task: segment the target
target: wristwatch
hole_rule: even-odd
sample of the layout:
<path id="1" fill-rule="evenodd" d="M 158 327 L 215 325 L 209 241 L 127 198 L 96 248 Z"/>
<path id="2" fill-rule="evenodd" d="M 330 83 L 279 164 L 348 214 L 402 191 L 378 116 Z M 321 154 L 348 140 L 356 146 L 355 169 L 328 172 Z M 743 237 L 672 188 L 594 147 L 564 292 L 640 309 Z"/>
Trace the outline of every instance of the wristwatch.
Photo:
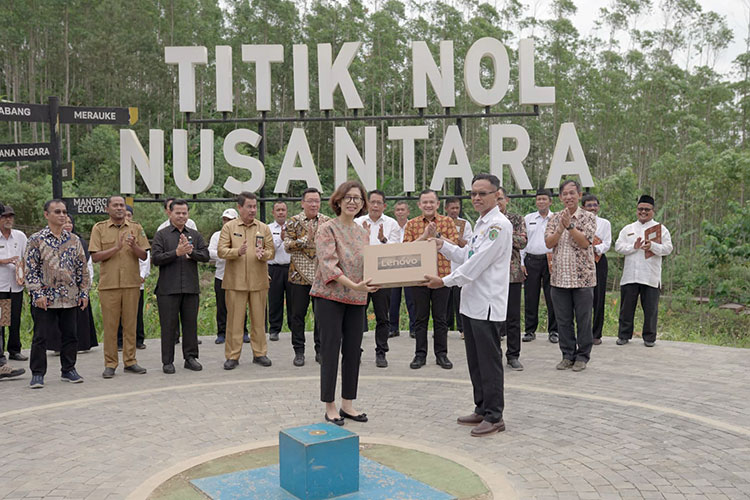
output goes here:
<path id="1" fill-rule="evenodd" d="M 380 242 L 384 244 L 388 242 L 386 241 L 388 241 L 386 237 L 382 237 L 384 238 L 380 239 Z"/>
<path id="2" fill-rule="evenodd" d="M 568 230 L 572 230 L 575 226 L 574 223 L 571 222 L 567 227 L 566 229 Z"/>

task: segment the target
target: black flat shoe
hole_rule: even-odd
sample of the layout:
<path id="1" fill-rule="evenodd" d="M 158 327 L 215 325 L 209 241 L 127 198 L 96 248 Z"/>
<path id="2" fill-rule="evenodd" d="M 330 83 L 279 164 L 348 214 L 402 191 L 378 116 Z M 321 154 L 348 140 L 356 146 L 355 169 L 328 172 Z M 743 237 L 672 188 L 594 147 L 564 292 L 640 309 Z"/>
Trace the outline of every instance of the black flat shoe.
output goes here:
<path id="1" fill-rule="evenodd" d="M 351 415 L 347 413 L 342 409 L 340 409 L 339 414 L 341 415 L 342 419 L 347 418 L 351 419 L 358 422 L 367 422 L 368 420 L 366 413 L 362 413 L 358 415 Z"/>
<path id="2" fill-rule="evenodd" d="M 332 419 L 328 417 L 327 413 L 323 416 L 325 417 L 325 421 L 334 424 L 338 426 L 343 426 L 344 424 L 344 419 L 343 417 L 337 418 Z"/>

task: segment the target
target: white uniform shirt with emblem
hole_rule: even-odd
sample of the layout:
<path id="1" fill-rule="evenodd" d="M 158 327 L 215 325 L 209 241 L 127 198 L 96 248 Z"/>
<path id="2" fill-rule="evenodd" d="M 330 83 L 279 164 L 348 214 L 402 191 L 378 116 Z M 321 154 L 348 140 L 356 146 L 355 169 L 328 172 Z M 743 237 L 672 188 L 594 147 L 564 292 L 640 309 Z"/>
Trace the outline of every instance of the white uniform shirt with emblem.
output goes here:
<path id="1" fill-rule="evenodd" d="M 210 239 L 208 247 L 210 261 L 214 263 L 216 268 L 215 273 L 215 278 L 223 281 L 224 274 L 226 265 L 226 260 L 218 257 L 218 244 L 220 235 L 220 231 L 215 231 L 217 232 L 213 233 Z"/>
<path id="2" fill-rule="evenodd" d="M 474 228 L 474 233 L 469 243 L 463 248 L 448 242 L 444 242 L 440 252 L 452 261 L 463 262 L 458 268 L 443 279 L 445 287 L 462 286 L 460 313 L 474 319 L 496 321 L 505 321 L 506 317 L 509 286 L 513 228 L 509 220 L 501 213 L 497 207 L 493 207 L 487 214 L 479 218 Z"/>
<path id="3" fill-rule="evenodd" d="M 644 250 L 634 248 L 634 244 L 638 237 L 643 239 L 645 230 L 660 223 L 652 220 L 643 225 L 639 220 L 624 227 L 621 231 L 615 244 L 615 250 L 625 256 L 621 281 L 620 285 L 635 283 L 643 284 L 659 289 L 661 282 L 662 257 L 671 254 L 673 247 L 669 231 L 662 225 L 661 234 L 662 244 L 652 242 L 651 251 L 655 254 L 646 260 Z"/>
<path id="4" fill-rule="evenodd" d="M 400 235 L 400 227 L 397 221 L 391 217 L 383 214 L 377 221 L 373 221 L 368 214 L 354 219 L 354 222 L 361 226 L 362 226 L 365 221 L 370 225 L 370 244 L 373 245 L 383 244 L 378 238 L 380 227 L 383 226 L 383 234 L 387 241 L 384 243 L 400 243 L 404 235 Z"/>
<path id="5" fill-rule="evenodd" d="M 527 244 L 525 248 L 520 250 L 521 265 L 525 267 L 525 254 L 542 255 L 548 253 L 552 253 L 553 249 L 547 247 L 544 238 L 547 223 L 555 212 L 549 211 L 545 218 L 537 211 L 526 215 L 524 219 L 526 227 L 527 237 Z"/>
<path id="6" fill-rule="evenodd" d="M 461 238 L 467 242 L 467 247 L 472 237 L 473 233 L 471 225 L 469 221 L 459 217 L 457 220 L 466 221 L 463 232 Z M 451 261 L 451 272 L 455 271 L 461 264 L 462 262 Z"/>
<path id="7" fill-rule="evenodd" d="M 9 237 L 6 239 L 4 235 L 0 232 L 0 259 L 5 259 L 13 257 L 18 257 L 22 260 L 26 246 L 27 238 L 23 232 L 15 229 L 11 229 Z M 17 283 L 16 276 L 16 264 L 7 264 L 5 265 L 0 265 L 0 292 L 11 292 L 16 293 L 24 290 L 24 286 Z"/>
<path id="8" fill-rule="evenodd" d="M 291 258 L 284 246 L 282 237 L 281 239 L 282 226 L 275 221 L 268 225 L 271 231 L 273 241 L 275 249 L 275 255 L 273 260 L 268 261 L 268 265 L 289 265 Z"/>
<path id="9" fill-rule="evenodd" d="M 197 231 L 198 231 L 197 227 L 195 223 L 192 219 L 188 218 L 188 219 L 185 225 L 189 228 L 193 229 Z M 160 224 L 157 229 L 157 232 L 162 229 L 166 228 L 170 224 L 170 220 L 168 218 L 167 220 Z"/>
<path id="10" fill-rule="evenodd" d="M 611 248 L 611 223 L 606 219 L 596 216 L 596 230 L 595 235 L 603 242 L 594 246 L 594 251 L 596 255 L 603 255 Z"/>

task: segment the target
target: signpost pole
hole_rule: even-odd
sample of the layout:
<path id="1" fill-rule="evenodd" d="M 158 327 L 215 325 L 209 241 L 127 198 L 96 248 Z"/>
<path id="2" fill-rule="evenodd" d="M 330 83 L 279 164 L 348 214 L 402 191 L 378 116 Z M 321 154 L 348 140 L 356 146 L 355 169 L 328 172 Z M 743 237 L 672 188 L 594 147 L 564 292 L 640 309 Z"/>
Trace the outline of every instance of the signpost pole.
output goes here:
<path id="1" fill-rule="evenodd" d="M 61 199 L 63 195 L 62 178 L 60 168 L 60 145 L 58 133 L 58 115 L 59 101 L 58 97 L 52 96 L 49 99 L 49 113 L 50 135 L 50 148 L 52 172 L 53 199 Z"/>
<path id="2" fill-rule="evenodd" d="M 264 166 L 265 164 L 266 138 L 265 118 L 266 116 L 266 111 L 262 111 L 262 119 L 258 124 L 258 132 L 261 137 L 259 152 L 259 160 Z M 261 221 L 266 222 L 266 202 L 260 202 L 260 212 L 259 217 Z M 265 191 L 264 186 L 261 186 L 260 191 L 260 197 L 265 199 Z"/>

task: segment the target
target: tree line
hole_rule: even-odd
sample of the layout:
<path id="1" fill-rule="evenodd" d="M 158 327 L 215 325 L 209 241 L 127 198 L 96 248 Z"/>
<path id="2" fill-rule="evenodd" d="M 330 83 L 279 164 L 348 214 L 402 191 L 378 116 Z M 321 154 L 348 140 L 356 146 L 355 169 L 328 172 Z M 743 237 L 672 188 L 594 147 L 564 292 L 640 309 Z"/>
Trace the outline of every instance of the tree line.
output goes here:
<path id="1" fill-rule="evenodd" d="M 317 109 L 316 43 L 331 43 L 335 54 L 345 41 L 364 42 L 349 70 L 365 105 L 364 115 L 413 115 L 410 40 L 426 40 L 436 58 L 440 40 L 454 41 L 456 77 L 456 114 L 482 112 L 468 97 L 462 82 L 464 56 L 471 43 L 487 35 L 505 43 L 511 60 L 510 91 L 493 112 L 530 111 L 518 107 L 517 42 L 522 36 L 536 39 L 536 82 L 556 88 L 556 105 L 542 108 L 539 117 L 463 120 L 462 134 L 474 172 L 489 170 L 488 125 L 515 122 L 527 128 L 533 145 L 524 165 L 534 186 L 543 185 L 561 122 L 574 122 L 603 204 L 602 215 L 612 220 L 614 232 L 634 219 L 634 203 L 641 192 L 656 197 L 659 217 L 674 235 L 675 255 L 665 270 L 666 287 L 726 299 L 750 302 L 749 232 L 735 230 L 748 210 L 750 102 L 750 41 L 727 75 L 714 70 L 717 58 L 733 39 L 749 34 L 732 32 L 724 18 L 700 7 L 695 0 L 613 0 L 598 12 L 595 34 L 583 36 L 569 20 L 578 8 L 574 0 L 552 0 L 551 16 L 540 17 L 518 0 L 387 1 L 327 0 L 136 0 L 126 3 L 110 0 L 10 0 L 0 5 L 5 27 L 0 33 L 0 99 L 12 102 L 45 103 L 49 95 L 59 95 L 62 105 L 138 106 L 140 121 L 133 127 L 145 146 L 150 128 L 190 130 L 189 154 L 192 173 L 197 174 L 199 151 L 198 129 L 178 111 L 177 68 L 164 63 L 164 47 L 203 45 L 209 49 L 209 66 L 197 68 L 197 118 L 216 117 L 213 47 L 227 44 L 234 49 L 234 117 L 256 116 L 253 66 L 240 62 L 241 44 L 283 44 L 287 63 L 292 60 L 292 44 L 309 45 L 311 110 Z M 93 196 L 116 192 L 119 187 L 119 137 L 113 128 L 64 125 L 61 129 L 63 160 L 76 160 L 76 179 L 65 183 L 65 196 Z M 31 164 L 5 163 L 0 171 L 3 201 L 14 205 L 20 225 L 43 225 L 38 208 L 51 192 L 49 161 Z M 403 176 L 399 144 L 386 140 L 385 123 L 379 122 L 378 185 L 390 194 L 399 194 Z M 333 184 L 333 123 L 306 123 L 305 128 L 323 186 Z M 427 120 L 431 139 L 417 144 L 417 188 L 428 186 L 448 120 Z M 273 115 L 294 116 L 291 63 L 273 66 L 272 81 Z M 293 124 L 267 125 L 266 179 L 275 180 Z M 0 123 L 0 142 L 41 142 L 49 139 L 45 124 Z M 216 185 L 204 196 L 225 197 L 222 182 L 231 169 L 224 161 L 219 141 L 234 128 L 254 125 L 220 124 L 212 127 L 216 133 Z M 221 207 L 202 205 L 192 210 L 211 227 L 216 226 Z M 171 140 L 166 140 L 165 162 L 167 194 L 178 194 L 171 178 Z M 154 203 L 138 209 L 148 228 L 162 217 Z M 650 16 L 665 20 L 656 29 L 642 29 L 643 21 Z M 348 126 L 351 135 L 361 146 L 363 123 Z M 534 209 L 530 200 L 514 202 L 519 213 Z M 338 92 L 335 113 L 349 115 Z M 482 80 L 489 84 L 494 76 L 486 65 Z M 518 192 L 507 171 L 503 184 Z M 428 113 L 442 113 L 433 97 Z M 304 186 L 294 183 L 292 195 Z M 84 230 L 94 222 L 84 218 Z M 395 125 L 418 124 L 402 120 Z"/>

